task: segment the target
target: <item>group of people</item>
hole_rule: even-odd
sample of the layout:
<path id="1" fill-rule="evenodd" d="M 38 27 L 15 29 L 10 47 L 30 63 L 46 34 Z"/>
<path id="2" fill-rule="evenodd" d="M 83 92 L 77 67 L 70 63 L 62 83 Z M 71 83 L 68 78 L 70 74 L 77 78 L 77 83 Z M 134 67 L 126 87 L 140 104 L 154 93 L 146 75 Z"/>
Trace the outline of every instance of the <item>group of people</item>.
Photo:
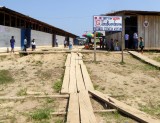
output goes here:
<path id="1" fill-rule="evenodd" d="M 13 52 L 14 53 L 15 40 L 13 35 L 10 40 L 11 52 L 12 53 Z M 28 45 L 27 37 L 25 37 L 24 40 L 24 46 L 23 51 L 27 51 Z M 31 43 L 32 49 L 33 52 L 36 48 L 35 38 L 34 40 L 33 38 Z"/>
<path id="2" fill-rule="evenodd" d="M 132 39 L 133 37 L 133 47 L 137 52 L 138 50 L 138 45 L 139 43 L 139 47 L 141 51 L 141 53 L 143 53 L 144 45 L 144 41 L 142 37 L 139 38 L 137 33 L 136 32 L 134 33 Z M 125 34 L 125 48 L 128 49 L 130 40 L 130 38 L 129 34 Z"/>

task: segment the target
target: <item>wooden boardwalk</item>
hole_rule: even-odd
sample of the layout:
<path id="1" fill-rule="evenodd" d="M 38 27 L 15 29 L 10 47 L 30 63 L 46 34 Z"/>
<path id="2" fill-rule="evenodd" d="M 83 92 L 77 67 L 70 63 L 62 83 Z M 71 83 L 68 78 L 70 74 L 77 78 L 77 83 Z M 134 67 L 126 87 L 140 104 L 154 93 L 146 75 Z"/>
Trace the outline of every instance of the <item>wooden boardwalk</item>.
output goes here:
<path id="1" fill-rule="evenodd" d="M 160 69 L 160 63 L 159 62 L 155 62 L 157 61 L 151 59 L 146 56 L 145 56 L 140 53 L 133 51 L 129 51 L 129 53 L 136 57 L 149 64 Z"/>
<path id="2" fill-rule="evenodd" d="M 111 97 L 105 95 L 97 91 L 95 91 L 91 80 L 86 67 L 82 60 L 82 54 L 78 53 L 70 53 L 72 54 L 68 54 L 65 65 L 66 68 L 65 71 L 63 83 L 61 91 L 61 94 L 69 94 L 69 104 L 67 114 L 67 123 L 97 123 L 93 108 L 91 103 L 89 94 L 106 103 L 111 107 L 118 110 L 119 111 L 136 120 L 143 123 L 160 123 L 160 121 L 151 117 L 143 112 L 142 112 L 127 105 Z"/>

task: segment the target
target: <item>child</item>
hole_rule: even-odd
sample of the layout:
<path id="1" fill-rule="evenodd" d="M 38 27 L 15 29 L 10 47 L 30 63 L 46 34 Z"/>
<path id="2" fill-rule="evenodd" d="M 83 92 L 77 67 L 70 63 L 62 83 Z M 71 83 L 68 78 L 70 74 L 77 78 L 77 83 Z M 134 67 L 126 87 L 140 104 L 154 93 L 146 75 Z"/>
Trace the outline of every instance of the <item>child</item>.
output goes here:
<path id="1" fill-rule="evenodd" d="M 143 54 L 144 42 L 142 37 L 140 37 L 140 42 L 139 46 L 141 49 L 141 53 Z"/>
<path id="2" fill-rule="evenodd" d="M 32 51 L 34 51 L 36 47 L 35 40 L 34 38 L 31 43 L 32 47 Z"/>

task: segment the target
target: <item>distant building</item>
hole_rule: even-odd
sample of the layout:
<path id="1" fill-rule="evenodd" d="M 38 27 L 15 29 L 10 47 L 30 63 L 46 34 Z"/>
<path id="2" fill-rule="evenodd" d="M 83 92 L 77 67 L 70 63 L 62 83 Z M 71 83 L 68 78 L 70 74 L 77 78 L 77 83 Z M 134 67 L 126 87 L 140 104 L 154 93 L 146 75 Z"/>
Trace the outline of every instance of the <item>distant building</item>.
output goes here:
<path id="1" fill-rule="evenodd" d="M 14 47 L 23 47 L 24 41 L 25 36 L 27 36 L 28 42 L 28 46 L 30 46 L 32 38 L 33 40 L 33 37 L 36 41 L 36 45 L 39 46 L 55 46 L 55 42 L 57 38 L 59 44 L 63 44 L 63 43 L 66 38 L 67 41 L 71 40 L 72 42 L 77 36 L 71 33 L 58 28 L 43 22 L 30 17 L 17 12 L 12 10 L 5 7 L 0 7 L 0 47 L 6 47 L 9 45 L 9 41 L 12 35 L 13 37 L 14 35 L 16 42 L 16 46 Z"/>
<path id="2" fill-rule="evenodd" d="M 123 22 L 124 25 L 122 35 L 121 32 L 106 32 L 106 36 L 107 40 L 113 39 L 117 39 L 121 42 L 122 38 L 124 41 L 124 37 L 125 33 L 128 33 L 130 35 L 130 39 L 129 48 L 132 48 L 133 46 L 133 33 L 136 32 L 137 32 L 139 37 L 143 37 L 144 39 L 145 45 L 145 49 L 160 49 L 160 12 L 152 11 L 137 11 L 125 10 L 121 10 L 123 11 L 118 11 L 111 13 L 104 14 L 104 15 L 109 16 L 122 16 L 124 21 Z M 123 39 L 122 37 L 123 35 Z"/>

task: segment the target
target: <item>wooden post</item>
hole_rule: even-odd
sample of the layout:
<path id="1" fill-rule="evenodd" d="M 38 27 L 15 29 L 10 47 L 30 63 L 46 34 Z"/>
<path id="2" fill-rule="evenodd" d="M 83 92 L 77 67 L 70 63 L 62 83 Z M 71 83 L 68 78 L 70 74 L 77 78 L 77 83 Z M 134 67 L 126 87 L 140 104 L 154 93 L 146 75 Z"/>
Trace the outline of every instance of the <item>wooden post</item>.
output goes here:
<path id="1" fill-rule="evenodd" d="M 96 62 L 96 30 L 94 33 L 94 62 Z"/>
<path id="2" fill-rule="evenodd" d="M 124 52 L 123 54 L 124 46 L 124 39 L 125 27 L 125 23 L 124 14 L 123 12 L 122 19 L 122 26 L 121 39 L 121 47 L 122 55 L 122 59 L 121 61 L 123 64 L 124 60 Z"/>

